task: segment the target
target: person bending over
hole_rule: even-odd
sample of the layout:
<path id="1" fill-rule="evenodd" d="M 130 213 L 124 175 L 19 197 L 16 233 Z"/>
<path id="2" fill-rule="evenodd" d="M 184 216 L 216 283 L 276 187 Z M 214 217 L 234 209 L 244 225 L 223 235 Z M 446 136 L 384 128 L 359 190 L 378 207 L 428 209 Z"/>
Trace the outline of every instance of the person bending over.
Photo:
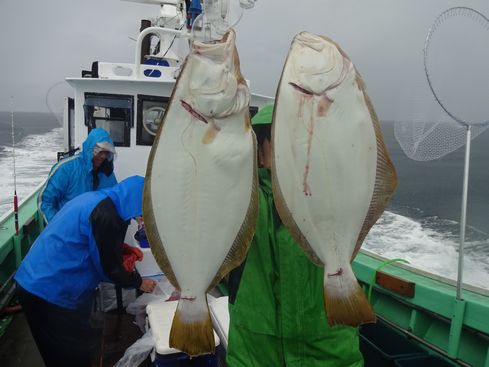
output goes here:
<path id="1" fill-rule="evenodd" d="M 23 309 L 32 334 L 46 366 L 89 366 L 96 352 L 99 341 L 94 329 L 90 327 L 89 319 L 97 285 L 102 281 L 111 281 L 123 287 L 133 287 L 145 292 L 152 292 L 157 282 L 148 278 L 143 279 L 136 271 L 128 272 L 123 265 L 123 254 L 124 240 L 130 220 L 141 216 L 144 179 L 139 176 L 133 176 L 110 188 L 79 195 L 64 206 L 36 240 L 17 271 L 15 278 L 18 288 L 18 297 Z"/>

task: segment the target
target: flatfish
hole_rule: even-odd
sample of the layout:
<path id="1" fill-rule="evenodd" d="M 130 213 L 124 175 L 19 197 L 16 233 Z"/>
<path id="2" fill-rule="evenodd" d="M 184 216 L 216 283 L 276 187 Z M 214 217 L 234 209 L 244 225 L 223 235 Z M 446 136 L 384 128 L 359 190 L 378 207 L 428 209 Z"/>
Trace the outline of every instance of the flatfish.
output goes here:
<path id="1" fill-rule="evenodd" d="M 192 356 L 215 352 L 214 340 L 211 321 L 205 293 L 213 288 L 228 272 L 243 261 L 254 233 L 258 207 L 256 143 L 249 116 L 249 89 L 240 71 L 239 60 L 235 45 L 235 33 L 231 29 L 220 41 L 209 43 L 194 41 L 176 84 L 167 110 L 152 147 L 147 168 L 144 193 L 143 214 L 150 246 L 157 262 L 173 285 L 180 290 L 181 295 L 171 328 L 169 345 Z"/>
<path id="2" fill-rule="evenodd" d="M 325 37 L 304 32 L 297 35 L 292 42 L 277 91 L 272 130 L 273 148 L 272 180 L 274 197 L 279 215 L 294 237 L 314 263 L 325 268 L 324 279 L 324 303 L 329 323 L 356 326 L 360 324 L 375 321 L 375 315 L 356 279 L 351 267 L 351 262 L 359 250 L 365 236 L 384 210 L 397 184 L 397 176 L 385 145 L 377 116 L 366 92 L 366 86 L 349 58 L 335 42 Z"/>

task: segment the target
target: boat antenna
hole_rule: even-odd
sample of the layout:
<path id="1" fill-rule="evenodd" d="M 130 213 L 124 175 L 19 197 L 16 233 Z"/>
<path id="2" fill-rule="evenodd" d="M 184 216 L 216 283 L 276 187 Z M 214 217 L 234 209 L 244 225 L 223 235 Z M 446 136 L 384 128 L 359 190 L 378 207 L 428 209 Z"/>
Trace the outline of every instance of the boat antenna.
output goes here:
<path id="1" fill-rule="evenodd" d="M 18 217 L 18 199 L 16 189 L 16 170 L 15 149 L 15 145 L 14 122 L 14 116 L 13 107 L 14 105 L 13 100 L 13 96 L 11 96 L 11 124 L 12 146 L 13 166 L 14 188 L 14 193 L 13 202 L 14 208 L 15 224 L 16 236 L 18 236 L 18 230 L 19 226 Z"/>

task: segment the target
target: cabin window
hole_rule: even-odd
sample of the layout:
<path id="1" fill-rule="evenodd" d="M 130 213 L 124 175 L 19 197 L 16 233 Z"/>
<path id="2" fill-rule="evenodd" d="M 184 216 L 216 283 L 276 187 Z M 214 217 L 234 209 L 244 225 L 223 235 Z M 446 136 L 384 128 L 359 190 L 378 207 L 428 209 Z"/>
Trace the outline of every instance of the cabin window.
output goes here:
<path id="1" fill-rule="evenodd" d="M 102 128 L 109 132 L 115 146 L 130 147 L 130 128 L 133 127 L 133 96 L 119 95 L 97 94 L 85 93 L 85 99 L 84 109 L 85 115 L 85 123 L 89 132 L 94 128 Z"/>
<path id="2" fill-rule="evenodd" d="M 143 95 L 138 95 L 138 110 L 137 133 L 137 139 L 136 143 L 139 145 L 146 145 L 150 146 L 153 144 L 154 138 L 163 120 L 163 117 L 169 102 L 169 98 Z"/>

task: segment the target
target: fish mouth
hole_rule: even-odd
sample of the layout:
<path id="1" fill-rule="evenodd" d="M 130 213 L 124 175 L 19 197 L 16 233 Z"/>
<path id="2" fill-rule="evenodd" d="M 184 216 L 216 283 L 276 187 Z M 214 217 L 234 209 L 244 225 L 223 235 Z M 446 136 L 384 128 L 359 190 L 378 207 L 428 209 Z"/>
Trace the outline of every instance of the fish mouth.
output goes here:
<path id="1" fill-rule="evenodd" d="M 201 121 L 207 124 L 208 124 L 208 122 L 206 118 L 195 110 L 194 110 L 190 104 L 183 100 L 180 101 L 183 108 L 189 112 L 192 116 Z"/>

